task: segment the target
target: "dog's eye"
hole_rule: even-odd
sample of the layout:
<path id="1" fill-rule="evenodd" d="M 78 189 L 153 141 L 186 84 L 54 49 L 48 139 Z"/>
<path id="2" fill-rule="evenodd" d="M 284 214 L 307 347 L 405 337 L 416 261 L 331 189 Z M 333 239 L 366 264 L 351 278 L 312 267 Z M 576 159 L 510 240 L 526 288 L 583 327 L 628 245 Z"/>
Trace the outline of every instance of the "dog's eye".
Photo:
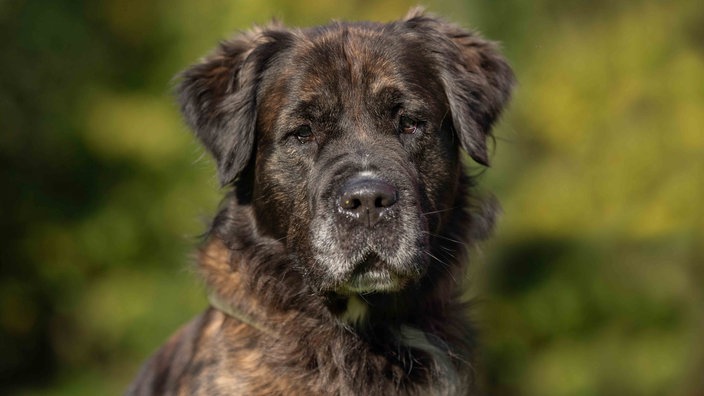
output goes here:
<path id="1" fill-rule="evenodd" d="M 399 120 L 399 125 L 398 129 L 400 133 L 407 134 L 411 134 L 415 133 L 418 127 L 418 121 L 415 120 L 407 116 L 401 116 Z"/>
<path id="2" fill-rule="evenodd" d="M 307 143 L 313 140 L 314 136 L 310 126 L 305 125 L 296 129 L 293 133 L 294 136 L 298 139 L 300 143 Z"/>

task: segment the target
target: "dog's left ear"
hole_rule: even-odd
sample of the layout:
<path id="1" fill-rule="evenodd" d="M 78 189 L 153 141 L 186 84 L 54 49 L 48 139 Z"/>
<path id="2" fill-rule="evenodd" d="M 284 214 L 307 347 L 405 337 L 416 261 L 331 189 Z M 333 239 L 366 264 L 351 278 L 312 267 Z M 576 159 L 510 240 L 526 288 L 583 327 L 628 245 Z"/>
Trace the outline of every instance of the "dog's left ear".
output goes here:
<path id="1" fill-rule="evenodd" d="M 462 146 L 476 162 L 488 167 L 489 161 L 486 140 L 490 136 L 493 124 L 497 120 L 510 97 L 515 81 L 515 77 L 510 67 L 497 48 L 496 44 L 482 38 L 479 34 L 467 31 L 455 25 L 425 14 L 422 9 L 413 9 L 406 18 L 405 25 L 421 35 L 424 42 L 428 42 L 428 52 L 436 58 L 436 64 L 448 99 L 453 125 Z"/>

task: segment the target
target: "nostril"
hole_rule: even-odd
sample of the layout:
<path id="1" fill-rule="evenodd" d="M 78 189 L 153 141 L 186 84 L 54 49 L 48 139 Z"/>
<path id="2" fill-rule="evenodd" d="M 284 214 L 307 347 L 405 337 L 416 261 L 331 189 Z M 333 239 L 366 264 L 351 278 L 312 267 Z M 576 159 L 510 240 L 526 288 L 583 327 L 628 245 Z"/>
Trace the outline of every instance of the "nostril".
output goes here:
<path id="1" fill-rule="evenodd" d="M 374 202 L 376 208 L 387 208 L 391 206 L 396 203 L 397 199 L 397 193 L 395 189 L 391 188 L 386 191 L 378 191 L 377 193 L 379 194 L 376 198 Z"/>
<path id="2" fill-rule="evenodd" d="M 359 199 L 352 197 L 345 197 L 342 201 L 340 206 L 344 209 L 351 210 L 353 210 L 359 208 L 362 204 L 363 203 Z"/>

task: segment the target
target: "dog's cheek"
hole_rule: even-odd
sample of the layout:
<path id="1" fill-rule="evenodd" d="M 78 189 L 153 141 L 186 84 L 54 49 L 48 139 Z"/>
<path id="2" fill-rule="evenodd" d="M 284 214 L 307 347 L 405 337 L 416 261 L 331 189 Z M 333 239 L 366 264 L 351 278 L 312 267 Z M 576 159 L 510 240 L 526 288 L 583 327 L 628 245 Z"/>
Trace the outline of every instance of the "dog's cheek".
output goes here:
<path id="1" fill-rule="evenodd" d="M 336 279 L 335 274 L 339 272 L 334 268 L 341 259 L 339 256 L 342 252 L 336 242 L 336 238 L 332 233 L 332 229 L 330 219 L 325 216 L 319 216 L 312 219 L 307 230 L 301 230 L 303 243 L 298 248 L 304 250 L 301 254 L 302 261 L 301 263 L 305 268 L 309 284 L 316 290 L 328 289 L 336 283 Z"/>
<path id="2" fill-rule="evenodd" d="M 259 221 L 260 229 L 276 239 L 288 238 L 292 233 L 297 234 L 299 228 L 306 228 L 309 217 L 309 211 L 305 203 L 308 199 L 305 189 L 308 167 L 305 161 L 295 160 L 296 157 L 286 150 L 281 148 L 269 149 L 264 148 L 257 159 L 256 181 L 253 202 Z"/>
<path id="3" fill-rule="evenodd" d="M 309 206 L 305 208 L 307 229 L 299 229 L 301 243 L 297 248 L 307 250 L 301 256 L 305 258 L 306 270 L 310 276 L 309 282 L 319 290 L 328 290 L 339 287 L 351 270 L 354 261 L 360 258 L 355 256 L 362 247 L 364 243 L 362 236 L 354 233 L 343 224 L 344 220 L 340 218 L 337 195 L 347 179 L 356 172 L 353 163 L 329 161 L 348 149 L 346 145 L 338 151 L 331 150 L 319 157 L 311 172 L 307 183 L 306 192 L 308 196 L 305 203 Z"/>
<path id="4" fill-rule="evenodd" d="M 456 194 L 458 194 L 459 175 L 461 170 L 460 152 L 455 140 L 453 140 L 450 131 L 442 130 L 432 134 L 433 138 L 428 140 L 423 146 L 423 151 L 419 157 L 418 167 L 421 184 L 422 203 L 425 213 L 430 213 L 434 215 L 426 216 L 431 230 L 437 229 L 441 222 L 441 218 L 451 213 L 448 209 L 455 205 Z"/>
<path id="5" fill-rule="evenodd" d="M 291 230 L 296 236 L 297 240 L 296 247 L 300 252 L 301 265 L 305 267 L 309 282 L 314 289 L 321 290 L 329 287 L 336 282 L 335 275 L 340 271 L 333 268 L 336 264 L 343 261 L 344 250 L 339 244 L 339 237 L 336 226 L 336 210 L 331 205 L 329 197 L 323 193 L 329 182 L 329 178 L 314 170 L 307 181 L 301 184 L 306 186 L 305 191 L 306 196 L 299 203 L 301 207 L 300 212 L 305 218 L 296 221 L 297 226 Z"/>

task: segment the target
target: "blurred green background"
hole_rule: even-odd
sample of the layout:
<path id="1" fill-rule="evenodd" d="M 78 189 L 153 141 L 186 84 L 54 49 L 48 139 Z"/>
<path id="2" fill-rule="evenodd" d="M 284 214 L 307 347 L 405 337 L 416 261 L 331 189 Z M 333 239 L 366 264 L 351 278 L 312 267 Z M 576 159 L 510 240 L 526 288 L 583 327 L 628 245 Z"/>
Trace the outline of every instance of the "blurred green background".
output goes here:
<path id="1" fill-rule="evenodd" d="M 500 41 L 521 82 L 511 105 L 498 129 L 492 167 L 481 177 L 484 188 L 498 196 L 505 210 L 494 237 L 474 255 L 470 294 L 479 297 L 474 315 L 483 330 L 486 387 L 490 395 L 704 395 L 704 5 L 701 1 L 466 0 L 426 2 L 431 10 Z M 266 0 L 250 1 L 121 0 L 0 0 L 0 307 L 0 393 L 27 395 L 121 394 L 144 359 L 179 325 L 206 306 L 203 290 L 190 269 L 191 253 L 221 197 L 213 166 L 182 123 L 171 94 L 172 77 L 232 33 L 277 16 L 292 25 L 320 24 L 331 18 L 389 20 L 403 16 L 413 1 Z"/>

